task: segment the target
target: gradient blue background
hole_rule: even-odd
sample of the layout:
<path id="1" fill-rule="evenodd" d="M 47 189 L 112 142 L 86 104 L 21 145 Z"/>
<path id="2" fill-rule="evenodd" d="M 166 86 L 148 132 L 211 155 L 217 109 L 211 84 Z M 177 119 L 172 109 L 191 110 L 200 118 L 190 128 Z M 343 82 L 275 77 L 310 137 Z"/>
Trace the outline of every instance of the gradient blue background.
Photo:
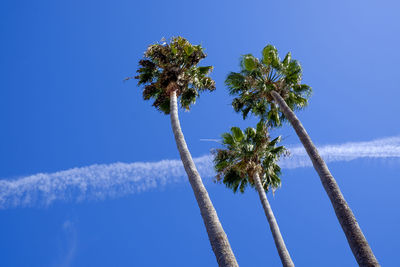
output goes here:
<path id="1" fill-rule="evenodd" d="M 304 70 L 304 81 L 315 89 L 309 107 L 298 115 L 316 144 L 333 144 L 351 141 L 366 141 L 400 134 L 399 121 L 400 4 L 396 1 L 98 1 L 42 1 L 3 0 L 0 6 L 0 177 L 6 179 L 42 172 L 51 172 L 98 163 L 149 161 L 179 158 L 167 117 L 159 113 L 141 98 L 141 92 L 134 81 L 122 82 L 124 78 L 135 74 L 137 63 L 147 46 L 165 37 L 181 35 L 205 47 L 209 57 L 202 63 L 216 66 L 212 76 L 217 82 L 217 91 L 203 95 L 189 113 L 181 112 L 181 124 L 193 157 L 208 154 L 215 143 L 200 142 L 200 138 L 217 138 L 234 125 L 242 127 L 255 125 L 256 119 L 244 121 L 232 110 L 224 81 L 228 71 L 238 71 L 238 59 L 241 54 L 252 53 L 259 55 L 262 48 L 269 43 L 276 45 L 282 56 L 289 51 L 301 62 Z M 217 266 L 189 184 L 176 184 L 148 192 L 121 198 L 95 202 L 70 203 L 58 202 L 48 207 L 19 208 L 0 210 L 0 266 Z M 285 240 L 296 266 L 357 266 L 315 171 L 311 167 L 283 171 L 283 185 L 270 200 Z M 398 266 L 400 230 L 399 160 L 369 160 L 335 163 L 329 165 L 382 266 Z M 210 176 L 205 182 L 240 265 L 245 266 L 280 266 L 280 261 L 256 193 L 250 190 L 244 195 L 235 195 L 220 185 L 214 185 Z M 283 134 L 286 144 L 297 144 L 298 140 L 293 130 L 287 125 L 272 134 Z"/>

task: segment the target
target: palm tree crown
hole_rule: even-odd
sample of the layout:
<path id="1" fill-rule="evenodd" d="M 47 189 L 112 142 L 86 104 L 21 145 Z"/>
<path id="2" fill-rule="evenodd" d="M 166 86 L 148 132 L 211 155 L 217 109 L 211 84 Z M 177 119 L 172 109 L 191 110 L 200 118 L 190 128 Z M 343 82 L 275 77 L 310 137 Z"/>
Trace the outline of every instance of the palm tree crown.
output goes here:
<path id="1" fill-rule="evenodd" d="M 259 174 L 263 187 L 267 192 L 270 188 L 274 190 L 281 185 L 281 181 L 279 177 L 281 170 L 277 162 L 282 154 L 286 153 L 286 149 L 282 146 L 275 146 L 280 140 L 280 136 L 271 141 L 266 130 L 266 126 L 264 122 L 258 122 L 256 129 L 249 127 L 243 132 L 239 127 L 231 127 L 231 133 L 224 133 L 222 142 L 226 149 L 219 149 L 215 150 L 214 164 L 217 174 L 217 181 L 221 181 L 235 192 L 238 190 L 243 193 L 248 184 L 254 187 L 254 182 L 253 178 L 255 173 Z"/>
<path id="2" fill-rule="evenodd" d="M 273 126 L 280 126 L 282 121 L 286 119 L 284 115 L 278 108 L 270 92 L 274 91 L 281 95 L 289 107 L 293 110 L 300 109 L 308 105 L 308 99 L 311 94 L 311 87 L 305 84 L 301 84 L 302 74 L 302 68 L 298 61 L 291 58 L 291 52 L 288 53 L 282 61 L 279 57 L 277 49 L 273 45 L 268 45 L 263 49 L 261 59 L 256 58 L 250 54 L 243 55 L 241 58 L 241 70 L 239 73 L 231 72 L 227 77 L 225 82 L 229 89 L 230 94 L 239 96 L 233 100 L 232 105 L 236 112 L 241 112 L 245 119 L 250 112 L 259 117 Z"/>
<path id="3" fill-rule="evenodd" d="M 170 114 L 170 94 L 171 90 L 175 90 L 182 107 L 188 110 L 191 104 L 195 103 L 196 99 L 199 95 L 199 91 L 203 91 L 207 90 L 211 91 L 215 90 L 215 82 L 207 75 L 212 71 L 213 67 L 209 66 L 200 67 L 196 65 L 206 56 L 201 45 L 192 45 L 184 37 L 172 37 L 170 43 L 154 44 L 149 46 L 144 54 L 144 59 L 139 61 L 138 75 L 134 77 L 138 80 L 138 85 L 144 85 L 143 96 L 144 100 L 154 99 L 153 106 L 166 114 Z"/>

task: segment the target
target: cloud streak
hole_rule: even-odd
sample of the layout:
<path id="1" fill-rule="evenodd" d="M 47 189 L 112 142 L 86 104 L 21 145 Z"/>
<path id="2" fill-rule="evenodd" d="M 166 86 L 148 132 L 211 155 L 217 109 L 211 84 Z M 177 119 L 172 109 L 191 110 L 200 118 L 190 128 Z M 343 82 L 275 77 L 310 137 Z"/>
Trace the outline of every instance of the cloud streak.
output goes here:
<path id="1" fill-rule="evenodd" d="M 88 200 L 101 200 L 107 198 L 114 198 L 150 190 L 156 188 L 164 187 L 166 184 L 179 183 L 187 179 L 180 160 L 163 160 L 156 162 L 116 163 L 110 164 L 98 164 L 51 173 L 41 173 L 12 180 L 4 179 L 0 180 L 0 208 L 7 208 L 41 206 L 47 206 L 56 201 L 69 201 L 78 202 Z M 321 155 L 327 162 L 348 161 L 363 158 L 400 158 L 400 136 L 380 139 L 367 142 L 354 142 L 335 145 L 318 146 Z M 281 160 L 280 164 L 282 168 L 292 169 L 313 166 L 302 146 L 294 146 L 290 148 L 291 156 Z M 199 172 L 203 178 L 214 176 L 211 156 L 207 155 L 194 159 Z"/>
<path id="2" fill-rule="evenodd" d="M 366 142 L 350 142 L 337 145 L 330 145 L 318 146 L 318 150 L 320 154 L 324 159 L 326 163 L 338 161 L 349 161 L 357 159 L 366 158 L 384 159 L 387 158 L 400 158 L 400 136 L 396 136 L 394 137 L 384 138 Z M 290 157 L 282 159 L 280 163 L 281 167 L 290 169 L 302 167 L 311 167 L 312 164 L 303 146 L 288 147 L 292 155 Z"/>

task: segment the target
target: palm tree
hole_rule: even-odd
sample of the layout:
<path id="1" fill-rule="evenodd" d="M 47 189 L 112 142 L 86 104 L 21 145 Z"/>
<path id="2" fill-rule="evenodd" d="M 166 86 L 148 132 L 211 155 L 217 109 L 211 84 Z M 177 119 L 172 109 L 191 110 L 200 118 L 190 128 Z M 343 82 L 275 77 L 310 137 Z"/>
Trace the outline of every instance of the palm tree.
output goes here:
<path id="1" fill-rule="evenodd" d="M 214 151 L 215 157 L 214 159 L 215 169 L 217 173 L 217 181 L 222 181 L 225 185 L 236 193 L 238 189 L 242 194 L 248 184 L 256 188 L 266 216 L 269 223 L 276 247 L 282 263 L 286 267 L 293 267 L 294 265 L 289 253 L 286 247 L 275 218 L 267 198 L 266 193 L 269 189 L 275 190 L 281 183 L 279 176 L 281 170 L 277 162 L 281 154 L 285 152 L 284 146 L 275 146 L 280 141 L 280 137 L 270 141 L 267 131 L 266 125 L 261 121 L 257 125 L 256 129 L 249 127 L 243 132 L 239 127 L 231 127 L 231 133 L 224 133 L 222 142 L 226 149 L 218 149 Z"/>
<path id="2" fill-rule="evenodd" d="M 314 144 L 301 123 L 295 115 L 294 110 L 303 109 L 308 103 L 308 99 L 311 94 L 311 88 L 305 84 L 301 84 L 302 74 L 302 70 L 298 61 L 291 59 L 291 55 L 289 52 L 281 62 L 277 50 L 273 45 L 267 45 L 262 52 L 262 56 L 260 60 L 249 54 L 242 56 L 241 61 L 241 70 L 239 73 L 231 72 L 226 79 L 226 84 L 229 88 L 231 95 L 238 96 L 233 100 L 232 104 L 236 112 L 241 112 L 245 119 L 250 112 L 264 120 L 268 120 L 270 125 L 275 126 L 280 126 L 283 121 L 288 120 L 296 132 L 299 138 L 306 150 L 319 176 L 323 186 L 329 197 L 341 226 L 345 234 L 350 247 L 357 261 L 360 266 L 380 266 L 359 226 L 355 217 L 343 196 L 334 178 L 330 172 L 326 164 L 319 154 Z"/>
<path id="3" fill-rule="evenodd" d="M 208 235 L 213 250 L 218 262 L 219 266 L 238 266 L 232 250 L 207 191 L 203 184 L 189 151 L 182 132 L 178 116 L 177 101 L 178 97 L 181 105 L 184 109 L 189 110 L 191 104 L 194 104 L 201 91 L 211 91 L 215 90 L 215 83 L 211 78 L 207 76 L 212 70 L 212 66 L 200 67 L 196 65 L 206 56 L 201 45 L 192 45 L 185 39 L 181 37 L 173 37 L 168 45 L 164 40 L 162 44 L 156 44 L 150 45 L 144 54 L 144 59 L 139 61 L 138 75 L 134 78 L 138 79 L 138 85 L 144 85 L 143 96 L 144 100 L 154 99 L 153 106 L 157 109 L 165 114 L 170 114 L 172 128 L 179 153 L 199 207 Z"/>

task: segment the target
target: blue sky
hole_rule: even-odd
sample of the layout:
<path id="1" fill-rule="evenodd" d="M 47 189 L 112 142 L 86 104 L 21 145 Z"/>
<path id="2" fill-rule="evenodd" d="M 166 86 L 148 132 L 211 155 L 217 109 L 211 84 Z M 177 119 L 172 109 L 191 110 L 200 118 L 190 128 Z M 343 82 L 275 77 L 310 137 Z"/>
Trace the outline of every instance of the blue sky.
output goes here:
<path id="1" fill-rule="evenodd" d="M 142 99 L 141 94 L 134 81 L 122 82 L 124 78 L 134 75 L 138 62 L 147 46 L 165 37 L 182 35 L 195 44 L 201 43 L 209 56 L 201 63 L 214 65 L 213 77 L 217 86 L 216 92 L 203 94 L 190 112 L 180 112 L 182 128 L 192 154 L 196 158 L 206 155 L 217 143 L 200 141 L 204 138 L 217 138 L 232 126 L 248 127 L 256 124 L 255 118 L 244 121 L 232 110 L 224 81 L 228 71 L 238 71 L 239 56 L 248 53 L 258 54 L 267 43 L 275 45 L 283 56 L 288 50 L 303 66 L 304 82 L 312 86 L 314 91 L 309 107 L 297 114 L 318 146 L 366 142 L 400 135 L 400 114 L 398 77 L 400 57 L 400 19 L 398 15 L 400 4 L 396 1 L 246 1 L 75 1 L 27 1 L 18 0 L 0 2 L 0 124 L 0 178 L 12 182 L 40 173 L 50 173 L 46 181 L 52 181 L 55 172 L 99 164 L 150 162 L 179 159 L 168 117 L 158 112 Z M 135 181 L 115 187 L 93 185 L 87 192 L 70 181 L 66 185 L 38 195 L 8 195 L 15 205 L 8 202 L 0 211 L 0 266 L 217 266 L 192 191 L 183 176 L 162 173 L 155 171 L 142 176 L 154 180 L 128 191 Z M 288 248 L 297 266 L 352 266 L 356 264 L 317 175 L 311 167 L 283 169 L 283 184 L 270 201 Z M 378 156 L 350 159 L 343 154 L 328 164 L 380 263 L 384 266 L 396 266 L 399 248 L 400 197 L 398 193 L 400 161 L 392 149 L 399 149 L 398 141 L 394 146 L 382 146 Z M 240 266 L 281 265 L 264 215 L 256 193 L 251 190 L 242 195 L 235 195 L 219 184 L 214 184 L 206 165 L 203 178 Z M 284 136 L 284 144 L 296 147 L 299 142 L 293 130 L 287 125 L 271 134 Z"/>

